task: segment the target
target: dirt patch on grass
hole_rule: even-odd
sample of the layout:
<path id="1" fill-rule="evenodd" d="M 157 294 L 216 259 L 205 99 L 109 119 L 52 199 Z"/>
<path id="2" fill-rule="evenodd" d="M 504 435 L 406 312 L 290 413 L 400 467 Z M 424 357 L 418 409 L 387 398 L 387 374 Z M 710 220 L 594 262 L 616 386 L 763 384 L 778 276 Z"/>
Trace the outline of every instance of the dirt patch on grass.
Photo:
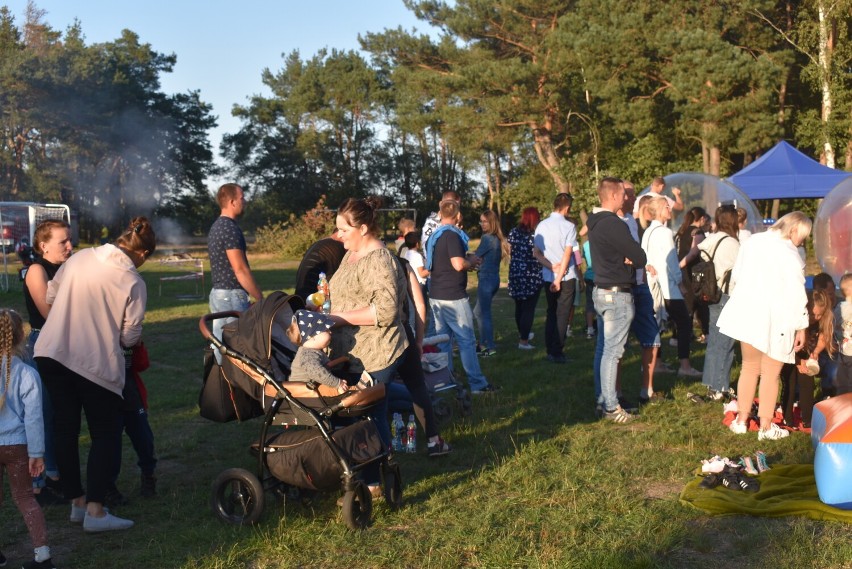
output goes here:
<path id="1" fill-rule="evenodd" d="M 679 495 L 680 489 L 672 484 L 671 482 L 651 482 L 641 485 L 641 492 L 646 499 L 667 500 L 677 497 Z"/>

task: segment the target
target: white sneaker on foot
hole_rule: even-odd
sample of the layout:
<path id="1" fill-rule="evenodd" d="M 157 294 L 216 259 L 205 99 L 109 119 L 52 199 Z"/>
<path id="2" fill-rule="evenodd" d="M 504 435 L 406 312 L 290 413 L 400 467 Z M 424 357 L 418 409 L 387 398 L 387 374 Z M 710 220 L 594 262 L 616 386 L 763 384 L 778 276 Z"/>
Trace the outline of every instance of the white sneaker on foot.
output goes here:
<path id="1" fill-rule="evenodd" d="M 85 532 L 90 533 L 123 530 L 133 527 L 134 523 L 133 521 L 117 517 L 107 512 L 103 517 L 95 517 L 87 513 L 83 522 L 83 528 Z"/>
<path id="2" fill-rule="evenodd" d="M 72 504 L 71 507 L 71 513 L 69 519 L 71 523 L 79 524 L 83 523 L 86 515 L 87 509 L 85 506 L 81 507 L 76 506 Z"/>
<path id="3" fill-rule="evenodd" d="M 730 431 L 736 434 L 746 434 L 748 430 L 747 424 L 743 422 L 739 422 L 736 418 L 729 426 Z"/>
<path id="4" fill-rule="evenodd" d="M 536 347 L 531 344 L 527 343 L 528 344 L 519 343 L 518 345 L 518 349 L 523 350 L 531 350 L 536 349 L 534 348 Z"/>
<path id="5" fill-rule="evenodd" d="M 777 425 L 771 422 L 769 429 L 759 431 L 758 438 L 759 441 L 768 440 L 778 440 L 789 436 L 789 432 L 781 428 Z"/>

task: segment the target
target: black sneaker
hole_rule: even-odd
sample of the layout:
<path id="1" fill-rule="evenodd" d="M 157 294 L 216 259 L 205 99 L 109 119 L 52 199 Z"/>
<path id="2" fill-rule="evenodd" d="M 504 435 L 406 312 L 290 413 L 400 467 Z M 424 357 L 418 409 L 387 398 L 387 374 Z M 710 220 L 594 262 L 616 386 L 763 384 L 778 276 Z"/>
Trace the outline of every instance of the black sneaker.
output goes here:
<path id="1" fill-rule="evenodd" d="M 485 387 L 477 390 L 471 390 L 471 394 L 475 395 L 486 394 L 494 393 L 500 390 L 501 388 L 492 384 L 488 383 Z"/>
<path id="2" fill-rule="evenodd" d="M 703 478 L 701 482 L 699 483 L 699 487 L 706 489 L 712 489 L 718 487 L 722 482 L 722 478 L 721 474 L 711 473 Z"/>
<path id="3" fill-rule="evenodd" d="M 569 360 L 562 354 L 557 355 L 549 354 L 545 357 L 549 361 L 556 364 L 566 364 Z"/>
<path id="4" fill-rule="evenodd" d="M 60 492 L 58 493 L 49 486 L 46 486 L 41 488 L 39 492 L 35 494 L 36 500 L 41 507 L 45 507 L 55 505 L 67 504 L 68 502 Z"/>
<path id="5" fill-rule="evenodd" d="M 127 505 L 129 501 L 117 488 L 113 487 L 107 491 L 104 497 L 104 504 L 110 508 L 114 508 L 120 506 Z"/>
<path id="6" fill-rule="evenodd" d="M 428 443 L 427 448 L 428 455 L 430 458 L 434 457 L 443 456 L 452 452 L 451 446 L 443 440 L 440 436 L 436 443 Z"/>
<path id="7" fill-rule="evenodd" d="M 48 558 L 49 559 L 39 562 L 34 561 L 27 562 L 23 564 L 22 569 L 56 569 L 55 565 L 52 563 L 52 559 Z"/>
<path id="8" fill-rule="evenodd" d="M 147 475 L 143 473 L 141 476 L 140 495 L 143 497 L 148 498 L 153 497 L 157 495 L 156 489 L 156 485 L 157 479 L 153 474 Z"/>
<path id="9" fill-rule="evenodd" d="M 666 397 L 663 393 L 659 392 L 655 392 L 648 398 L 639 397 L 639 403 L 640 407 L 651 404 L 651 405 L 660 403 L 665 401 Z"/>

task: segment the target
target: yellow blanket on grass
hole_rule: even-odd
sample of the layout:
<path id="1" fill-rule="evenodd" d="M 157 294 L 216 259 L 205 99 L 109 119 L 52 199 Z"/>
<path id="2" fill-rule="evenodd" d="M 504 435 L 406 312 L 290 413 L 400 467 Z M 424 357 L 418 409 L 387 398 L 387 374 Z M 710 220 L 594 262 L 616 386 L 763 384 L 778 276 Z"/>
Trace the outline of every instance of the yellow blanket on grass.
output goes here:
<path id="1" fill-rule="evenodd" d="M 812 464 L 777 465 L 756 477 L 760 484 L 760 490 L 755 493 L 731 490 L 722 486 L 712 489 L 705 489 L 698 486 L 703 477 L 698 477 L 687 484 L 680 496 L 681 502 L 711 514 L 722 515 L 732 515 L 741 514 L 757 516 L 779 517 L 793 515 L 801 515 L 817 520 L 828 520 L 852 523 L 852 510 L 843 510 L 822 503 L 818 496 Z"/>

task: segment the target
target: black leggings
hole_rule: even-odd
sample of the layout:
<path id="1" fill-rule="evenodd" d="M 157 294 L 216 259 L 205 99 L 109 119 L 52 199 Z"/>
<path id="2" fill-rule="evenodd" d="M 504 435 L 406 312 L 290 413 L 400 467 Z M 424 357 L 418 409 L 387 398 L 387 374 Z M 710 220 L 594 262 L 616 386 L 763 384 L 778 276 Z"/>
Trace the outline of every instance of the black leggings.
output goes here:
<path id="1" fill-rule="evenodd" d="M 541 289 L 538 289 L 533 296 L 526 298 L 515 298 L 515 320 L 519 335 L 519 340 L 527 340 L 531 331 L 535 315 L 536 306 L 539 299 Z"/>
<path id="2" fill-rule="evenodd" d="M 671 318 L 675 322 L 677 340 L 678 344 L 677 349 L 679 359 L 688 359 L 690 355 L 692 332 L 692 322 L 685 301 L 681 299 L 672 299 L 670 300 L 665 300 L 665 307 Z"/>
<path id="3" fill-rule="evenodd" d="M 421 363 L 419 351 L 415 343 L 414 334 L 406 322 L 404 327 L 409 344 L 403 355 L 402 361 L 397 369 L 398 373 L 403 381 L 411 396 L 415 414 L 428 439 L 440 434 L 435 418 L 430 395 L 425 383 L 425 379 Z"/>
<path id="4" fill-rule="evenodd" d="M 814 377 L 801 373 L 795 364 L 784 364 L 780 372 L 781 382 L 781 403 L 784 414 L 784 419 L 788 426 L 795 427 L 793 415 L 793 404 L 797 399 L 796 395 L 798 389 L 798 400 L 802 423 L 810 427 L 814 402 L 814 394 L 815 382 Z"/>
<path id="5" fill-rule="evenodd" d="M 111 486 L 116 454 L 119 449 L 122 426 L 121 417 L 122 397 L 102 387 L 77 374 L 51 358 L 41 357 L 37 359 L 42 379 L 54 404 L 54 439 L 62 489 L 65 499 L 75 499 L 85 494 L 87 502 L 103 503 L 107 489 Z M 79 441 L 81 426 L 81 411 L 85 412 L 91 443 L 87 463 L 86 490 L 82 485 L 80 468 Z"/>

